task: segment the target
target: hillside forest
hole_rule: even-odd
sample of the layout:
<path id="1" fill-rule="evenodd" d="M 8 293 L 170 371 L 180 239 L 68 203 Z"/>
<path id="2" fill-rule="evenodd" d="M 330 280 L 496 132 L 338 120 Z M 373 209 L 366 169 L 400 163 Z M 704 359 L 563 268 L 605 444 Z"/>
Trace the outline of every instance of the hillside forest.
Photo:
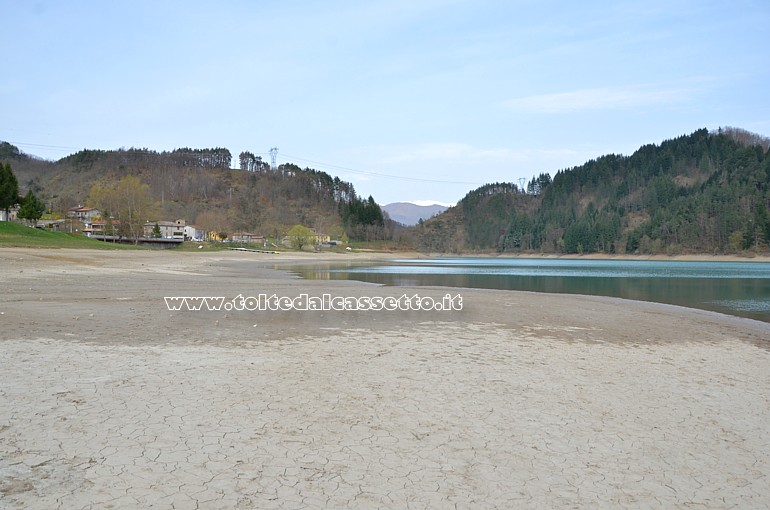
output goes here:
<path id="1" fill-rule="evenodd" d="M 524 189 L 512 183 L 488 184 L 470 192 L 454 207 L 418 226 L 412 234 L 412 242 L 421 250 L 440 252 L 496 251 L 506 253 L 590 253 L 663 254 L 700 253 L 717 254 L 767 250 L 770 239 L 770 139 L 738 128 L 721 128 L 711 133 L 705 129 L 655 145 L 645 145 L 629 156 L 607 155 L 573 168 L 559 171 L 552 177 L 544 173 L 534 176 Z"/>
<path id="2" fill-rule="evenodd" d="M 56 161 L 43 160 L 26 154 L 7 142 L 0 142 L 0 160 L 10 164 L 18 180 L 20 191 L 33 190 L 55 217 L 64 217 L 70 208 L 80 205 L 96 207 L 126 224 L 149 221 L 184 219 L 206 230 L 220 232 L 247 231 L 273 237 L 284 235 L 293 225 L 302 225 L 335 238 L 369 241 L 389 237 L 384 214 L 371 196 L 365 199 L 357 194 L 352 184 L 324 172 L 291 164 L 281 165 L 274 169 L 252 153 L 242 152 L 238 159 L 239 168 L 232 169 L 232 155 L 224 148 L 202 149 L 181 148 L 167 153 L 135 148 L 106 151 L 98 150 L 83 150 Z M 125 197 L 130 197 L 130 208 L 126 204 Z"/>

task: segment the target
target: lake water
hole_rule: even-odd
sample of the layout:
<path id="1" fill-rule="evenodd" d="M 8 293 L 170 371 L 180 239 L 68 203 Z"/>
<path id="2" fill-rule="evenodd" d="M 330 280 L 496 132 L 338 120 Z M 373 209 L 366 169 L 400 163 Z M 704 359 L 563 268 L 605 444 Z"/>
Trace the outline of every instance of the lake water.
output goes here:
<path id="1" fill-rule="evenodd" d="M 597 295 L 673 304 L 725 313 L 770 322 L 770 263 L 758 262 L 650 261 L 622 260 L 495 258 L 437 258 L 433 259 L 406 259 L 366 265 L 318 265 L 292 268 L 297 274 L 310 279 L 349 279 L 395 286 L 444 286 Z"/>

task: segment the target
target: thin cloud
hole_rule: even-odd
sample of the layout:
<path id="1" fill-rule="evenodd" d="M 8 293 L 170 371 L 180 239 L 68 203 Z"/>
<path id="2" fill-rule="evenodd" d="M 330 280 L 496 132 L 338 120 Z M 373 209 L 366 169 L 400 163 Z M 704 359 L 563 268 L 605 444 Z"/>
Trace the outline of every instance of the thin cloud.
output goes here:
<path id="1" fill-rule="evenodd" d="M 454 163 L 464 165 L 493 164 L 509 164 L 562 159 L 579 156 L 581 152 L 570 149 L 521 149 L 499 148 L 483 148 L 464 143 L 429 143 L 407 146 L 393 147 L 384 150 L 383 156 L 378 159 L 378 163 L 384 165 L 393 165 L 415 163 L 433 162 Z"/>
<path id="2" fill-rule="evenodd" d="M 504 103 L 506 107 L 519 111 L 553 114 L 605 110 L 627 109 L 679 103 L 687 100 L 692 97 L 694 90 L 687 88 L 620 87 L 604 87 L 566 92 L 528 96 L 511 100 Z"/>

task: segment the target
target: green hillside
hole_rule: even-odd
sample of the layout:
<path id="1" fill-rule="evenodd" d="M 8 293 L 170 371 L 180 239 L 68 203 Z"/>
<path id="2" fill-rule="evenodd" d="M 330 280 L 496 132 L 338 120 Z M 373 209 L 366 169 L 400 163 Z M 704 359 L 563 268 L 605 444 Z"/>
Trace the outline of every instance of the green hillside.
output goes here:
<path id="1" fill-rule="evenodd" d="M 726 129 L 711 133 L 702 130 L 656 145 L 645 145 L 630 156 L 608 155 L 567 170 L 558 171 L 552 180 L 546 173 L 532 179 L 524 191 L 512 183 L 489 184 L 471 192 L 456 206 L 416 228 L 414 243 L 422 250 L 451 251 L 495 250 L 501 252 L 678 254 L 683 253 L 734 253 L 749 250 L 766 252 L 770 238 L 770 157 L 768 153 L 768 139 L 739 129 Z"/>

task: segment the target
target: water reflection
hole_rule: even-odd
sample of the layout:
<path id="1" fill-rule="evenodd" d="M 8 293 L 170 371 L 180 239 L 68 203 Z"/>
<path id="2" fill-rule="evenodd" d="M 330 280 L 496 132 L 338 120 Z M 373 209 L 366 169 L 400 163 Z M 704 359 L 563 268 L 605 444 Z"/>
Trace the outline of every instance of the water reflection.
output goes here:
<path id="1" fill-rule="evenodd" d="M 386 264 L 366 265 L 332 265 L 292 268 L 301 276 L 311 279 L 349 279 L 394 286 L 443 286 L 609 296 L 679 305 L 721 312 L 770 322 L 770 263 L 590 260 L 544 259 L 494 259 L 454 258 L 450 259 L 401 260 Z"/>

